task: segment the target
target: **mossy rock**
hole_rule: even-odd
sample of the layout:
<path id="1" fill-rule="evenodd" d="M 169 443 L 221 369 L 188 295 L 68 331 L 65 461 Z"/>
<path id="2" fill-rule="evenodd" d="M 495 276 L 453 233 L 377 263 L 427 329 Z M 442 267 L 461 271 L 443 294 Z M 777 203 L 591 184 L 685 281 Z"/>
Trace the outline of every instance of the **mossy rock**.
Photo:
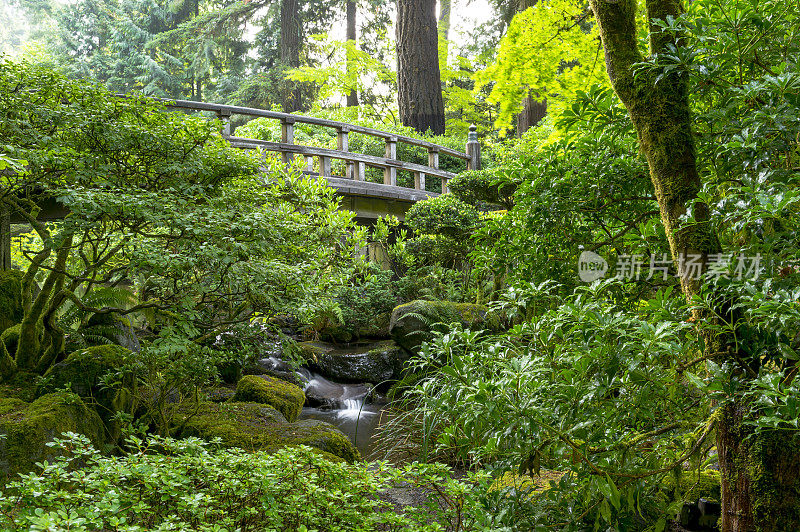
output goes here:
<path id="1" fill-rule="evenodd" d="M 236 447 L 251 451 L 259 450 L 274 451 L 283 447 L 298 445 L 308 445 L 351 462 L 359 459 L 360 455 L 348 438 L 331 424 L 315 420 L 304 420 L 294 423 L 288 423 L 281 413 L 269 405 L 255 403 L 229 402 L 220 404 L 205 402 L 198 405 L 186 405 L 182 410 L 182 418 L 178 419 L 179 437 L 188 437 L 193 436 L 209 440 L 220 438 L 223 447 Z"/>
<path id="2" fill-rule="evenodd" d="M 17 398 L 0 399 L 0 468 L 0 477 L 4 480 L 17 474 L 33 471 L 36 467 L 35 463 L 53 459 L 61 454 L 61 450 L 45 445 L 65 432 L 74 432 L 87 436 L 98 449 L 103 443 L 104 428 L 102 421 L 97 413 L 86 405 L 78 395 L 67 392 L 59 392 L 44 395 L 31 403 L 27 403 Z"/>
<path id="3" fill-rule="evenodd" d="M 141 349 L 141 345 L 129 318 L 114 312 L 100 314 L 95 314 L 90 317 L 86 326 L 82 330 L 85 336 L 91 337 L 94 336 L 105 340 L 96 343 L 106 344 L 106 341 L 126 348 L 133 352 L 139 352 Z"/>
<path id="4" fill-rule="evenodd" d="M 280 411 L 288 421 L 296 420 L 302 409 L 305 399 L 305 395 L 302 389 L 295 385 L 267 375 L 246 375 L 239 381 L 233 400 L 240 402 L 255 402 L 269 405 Z"/>
<path id="5" fill-rule="evenodd" d="M 4 270 L 0 272 L 0 332 L 4 331 L 8 328 L 21 322 L 23 318 L 23 312 L 21 291 L 21 281 L 23 276 L 23 272 L 15 270 Z"/>
<path id="6" fill-rule="evenodd" d="M 236 392 L 235 388 L 234 388 L 229 385 L 222 385 L 209 388 L 204 390 L 208 399 L 212 402 L 216 403 L 220 403 L 232 400 Z"/>
<path id="7" fill-rule="evenodd" d="M 678 500 L 682 500 L 686 502 L 696 502 L 700 497 L 712 501 L 721 501 L 720 484 L 720 475 L 719 471 L 707 469 L 699 470 L 682 470 L 678 479 L 673 473 L 666 476 L 662 481 L 660 487 L 661 494 L 666 497 L 667 501 Z"/>
<path id="8" fill-rule="evenodd" d="M 499 329 L 499 321 L 497 317 L 489 313 L 485 307 L 481 305 L 465 303 L 457 303 L 449 301 L 432 301 L 417 300 L 395 307 L 392 313 L 390 324 L 390 333 L 397 344 L 411 352 L 416 352 L 423 342 L 431 338 L 430 332 L 433 324 L 438 323 L 448 324 L 459 323 L 472 329 L 482 329 L 494 331 Z"/>
<path id="9" fill-rule="evenodd" d="M 532 476 L 527 474 L 519 474 L 515 472 L 508 471 L 494 481 L 488 491 L 497 491 L 509 493 L 509 495 L 516 494 L 524 494 L 528 497 L 534 497 L 550 489 L 553 482 L 557 484 L 564 475 L 564 471 L 548 470 L 542 470 L 537 474 Z"/>
<path id="10" fill-rule="evenodd" d="M 353 382 L 367 382 L 375 384 L 399 378 L 403 364 L 408 358 L 407 352 L 403 350 L 392 340 L 388 340 L 365 345 L 359 348 L 327 350 L 318 356 L 315 362 L 310 363 L 309 367 L 328 377 L 338 381 Z"/>
<path id="11" fill-rule="evenodd" d="M 19 399 L 25 402 L 31 402 L 35 399 L 40 376 L 34 373 L 24 372 L 17 372 L 14 376 L 0 385 L 0 399 L 5 399 L 14 398 Z"/>
<path id="12" fill-rule="evenodd" d="M 324 342 L 314 341 L 305 341 L 296 343 L 296 347 L 299 357 L 309 363 L 314 363 L 321 359 L 325 355 L 335 350 L 335 346 Z"/>
<path id="13" fill-rule="evenodd" d="M 36 394 L 41 395 L 68 387 L 72 392 L 77 394 L 91 405 L 95 406 L 103 419 L 107 421 L 118 411 L 128 411 L 131 396 L 129 392 L 133 385 L 133 375 L 124 376 L 122 386 L 116 389 L 103 386 L 102 378 L 111 372 L 118 371 L 130 359 L 131 351 L 124 347 L 115 345 L 92 346 L 69 354 L 62 362 L 51 367 L 44 375 L 44 382 Z"/>

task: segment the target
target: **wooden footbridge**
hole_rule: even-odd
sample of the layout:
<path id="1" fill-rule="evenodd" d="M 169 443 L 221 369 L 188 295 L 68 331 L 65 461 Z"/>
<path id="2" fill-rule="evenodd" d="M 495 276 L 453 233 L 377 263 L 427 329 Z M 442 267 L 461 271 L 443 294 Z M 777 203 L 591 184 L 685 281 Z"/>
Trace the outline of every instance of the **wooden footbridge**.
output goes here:
<path id="1" fill-rule="evenodd" d="M 278 153 L 286 164 L 300 164 L 306 174 L 324 177 L 342 198 L 342 208 L 356 212 L 358 220 L 365 222 L 390 214 L 401 219 L 414 202 L 439 194 L 428 189 L 432 179 L 440 181 L 442 194 L 447 192 L 449 180 L 457 175 L 440 168 L 440 156 L 451 157 L 461 160 L 466 169 L 480 169 L 480 149 L 475 126 L 471 126 L 464 152 L 422 140 L 361 126 L 307 116 L 243 107 L 182 100 L 168 100 L 167 106 L 191 112 L 213 112 L 224 124 L 222 134 L 232 145 L 238 148 Z M 281 143 L 236 136 L 233 124 L 237 115 L 250 119 L 265 118 L 281 121 Z M 336 133 L 337 149 L 306 146 L 295 143 L 295 129 L 303 124 L 334 129 Z M 352 132 L 382 139 L 386 145 L 383 157 L 349 151 L 349 136 Z M 424 165 L 398 159 L 398 142 L 427 150 L 428 165 Z M 406 171 L 413 174 L 414 188 L 398 186 L 398 171 Z M 366 181 L 366 167 L 382 169 L 383 183 Z M 332 174 L 332 161 L 342 161 L 345 175 L 337 176 Z"/>
<path id="2" fill-rule="evenodd" d="M 448 191 L 448 181 L 457 175 L 439 168 L 440 156 L 451 157 L 460 160 L 466 169 L 480 169 L 480 149 L 475 126 L 471 126 L 464 152 L 410 137 L 351 124 L 318 118 L 251 108 L 182 100 L 165 100 L 166 106 L 188 112 L 212 112 L 223 122 L 222 136 L 234 146 L 243 149 L 258 150 L 265 155 L 270 152 L 279 154 L 285 164 L 298 164 L 306 174 L 325 178 L 329 186 L 333 187 L 342 198 L 341 208 L 355 212 L 357 222 L 368 224 L 382 216 L 393 215 L 402 220 L 407 210 L 416 202 L 439 194 L 428 189 L 433 180 L 440 181 L 442 194 Z M 281 121 L 281 143 L 235 136 L 232 117 L 241 115 L 246 119 L 265 118 Z M 331 128 L 336 131 L 337 149 L 314 147 L 295 143 L 295 128 L 303 124 Z M 351 133 L 360 134 L 383 139 L 385 150 L 383 157 L 349 151 L 349 137 Z M 0 269 L 10 268 L 10 223 L 20 222 L 4 215 L 0 220 Z M 397 143 L 403 143 L 427 150 L 428 165 L 398 159 Z M 51 199 L 42 208 L 41 219 L 56 219 L 62 217 L 67 213 L 62 205 Z M 413 173 L 414 188 L 398 186 L 398 171 Z M 367 167 L 382 169 L 383 183 L 367 181 Z M 345 175 L 337 176 L 332 174 L 332 161 L 342 161 Z"/>

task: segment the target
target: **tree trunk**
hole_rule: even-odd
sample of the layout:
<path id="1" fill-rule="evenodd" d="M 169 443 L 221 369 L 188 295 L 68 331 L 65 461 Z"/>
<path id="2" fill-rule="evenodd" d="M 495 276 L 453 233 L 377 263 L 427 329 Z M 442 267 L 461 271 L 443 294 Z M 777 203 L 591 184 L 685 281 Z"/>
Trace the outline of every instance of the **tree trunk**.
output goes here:
<path id="1" fill-rule="evenodd" d="M 547 112 L 547 104 L 546 100 L 538 101 L 534 100 L 531 96 L 527 96 L 523 101 L 523 111 L 517 115 L 517 136 L 521 137 L 527 130 L 536 125 L 544 118 Z"/>
<path id="2" fill-rule="evenodd" d="M 280 56 L 282 67 L 289 69 L 300 67 L 300 54 L 302 42 L 302 23 L 300 15 L 298 0 L 281 0 L 280 41 Z M 282 99 L 284 112 L 294 112 L 301 108 L 301 97 L 298 83 L 288 80 L 284 80 Z"/>
<path id="3" fill-rule="evenodd" d="M 445 130 L 444 110 L 438 56 L 438 37 L 435 13 L 435 0 L 398 0 L 397 32 L 398 80 L 398 94 L 399 112 L 402 123 L 423 133 L 429 130 L 438 135 L 443 134 Z"/>
<path id="4" fill-rule="evenodd" d="M 680 265 L 682 256 L 701 255 L 704 265 L 709 254 L 720 252 L 721 248 L 710 222 L 708 207 L 701 203 L 694 203 L 701 186 L 697 167 L 686 78 L 668 75 L 655 84 L 655 73 L 642 72 L 634 79 L 632 65 L 643 60 L 637 48 L 636 0 L 590 0 L 600 31 L 607 68 L 613 87 L 627 109 L 636 130 L 641 150 L 646 156 L 662 220 L 674 260 Z M 718 423 L 717 444 L 722 482 L 722 516 L 720 527 L 723 532 L 745 532 L 753 530 L 800 530 L 800 446 L 792 441 L 791 433 L 763 432 L 754 435 L 745 421 L 750 409 L 741 398 L 735 397 L 724 408 Z M 741 365 L 736 354 L 728 351 L 736 346 L 726 335 L 706 337 L 706 349 L 719 360 L 737 364 L 742 374 L 751 374 L 754 368 Z M 647 13 L 650 20 L 681 16 L 680 0 L 647 0 Z M 678 36 L 657 32 L 657 27 L 651 24 L 650 53 L 662 51 L 670 44 L 682 46 Z M 682 289 L 688 299 L 699 292 L 700 281 L 679 269 Z M 696 223 L 682 227 L 681 219 L 691 204 Z M 695 319 L 709 321 L 717 318 L 696 312 Z M 717 314 L 729 317 L 729 310 L 720 307 Z"/>
<path id="5" fill-rule="evenodd" d="M 547 105 L 546 100 L 537 101 L 529 94 L 523 101 L 523 111 L 517 115 L 517 136 L 520 137 L 529 129 L 537 124 L 543 119 L 547 111 Z M 536 5 L 537 0 L 519 0 L 519 6 L 518 11 L 521 12 Z"/>
<path id="6" fill-rule="evenodd" d="M 346 6 L 346 39 L 351 46 L 356 46 L 356 5 L 355 1 L 347 1 Z M 347 107 L 359 106 L 358 97 L 355 89 L 347 93 Z M 346 61 L 346 68 L 349 78 L 355 68 L 354 62 L 351 54 L 348 49 Z"/>

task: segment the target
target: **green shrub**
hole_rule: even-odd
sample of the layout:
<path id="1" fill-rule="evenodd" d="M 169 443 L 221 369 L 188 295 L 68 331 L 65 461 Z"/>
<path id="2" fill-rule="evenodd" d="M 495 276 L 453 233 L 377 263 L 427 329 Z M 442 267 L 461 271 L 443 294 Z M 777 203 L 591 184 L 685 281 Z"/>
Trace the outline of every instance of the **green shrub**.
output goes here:
<path id="1" fill-rule="evenodd" d="M 447 194 L 415 203 L 407 213 L 405 219 L 406 224 L 417 234 L 427 234 L 446 235 L 455 238 L 465 238 L 473 232 L 481 223 L 481 217 L 475 207 L 462 201 L 453 195 Z"/>
<path id="2" fill-rule="evenodd" d="M 354 338 L 365 337 L 382 337 L 388 335 L 388 327 L 389 315 L 397 302 L 393 289 L 391 279 L 391 272 L 376 268 L 361 282 L 353 283 L 342 287 L 336 292 L 335 299 L 341 309 L 342 321 L 343 325 L 333 332 L 334 339 L 348 342 Z"/>
<path id="3" fill-rule="evenodd" d="M 411 530 L 422 532 L 441 530 L 486 530 L 490 524 L 480 508 L 476 487 L 452 479 L 442 466 L 416 465 L 397 470 L 382 464 L 377 465 L 336 463 L 307 447 L 287 449 L 273 454 L 262 452 L 248 453 L 237 449 L 219 450 L 194 438 L 181 441 L 153 437 L 146 442 L 131 439 L 132 454 L 119 457 L 102 457 L 85 438 L 70 433 L 60 446 L 71 455 L 44 467 L 42 472 L 11 482 L 0 497 L 0 527 L 5 530 L 114 530 L 128 532 L 147 530 L 193 530 L 200 531 L 245 530 L 353 532 L 383 530 Z M 378 495 L 401 481 L 429 492 L 430 504 L 418 508 L 411 506 L 398 511 Z M 87 468 L 75 470 L 74 461 L 89 463 Z"/>

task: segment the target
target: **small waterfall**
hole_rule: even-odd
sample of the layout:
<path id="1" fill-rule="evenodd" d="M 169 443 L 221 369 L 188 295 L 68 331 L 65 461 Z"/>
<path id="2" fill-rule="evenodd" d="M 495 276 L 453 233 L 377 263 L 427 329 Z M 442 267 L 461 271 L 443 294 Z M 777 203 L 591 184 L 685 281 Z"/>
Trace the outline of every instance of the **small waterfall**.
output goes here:
<path id="1" fill-rule="evenodd" d="M 300 380 L 307 399 L 307 406 L 303 408 L 300 419 L 319 419 L 333 424 L 349 437 L 365 457 L 371 454 L 371 436 L 379 420 L 380 406 L 366 400 L 372 391 L 372 386 L 368 384 L 340 384 L 306 368 L 295 369 L 276 356 L 272 355 L 259 360 L 263 367 L 277 373 L 293 373 Z"/>

